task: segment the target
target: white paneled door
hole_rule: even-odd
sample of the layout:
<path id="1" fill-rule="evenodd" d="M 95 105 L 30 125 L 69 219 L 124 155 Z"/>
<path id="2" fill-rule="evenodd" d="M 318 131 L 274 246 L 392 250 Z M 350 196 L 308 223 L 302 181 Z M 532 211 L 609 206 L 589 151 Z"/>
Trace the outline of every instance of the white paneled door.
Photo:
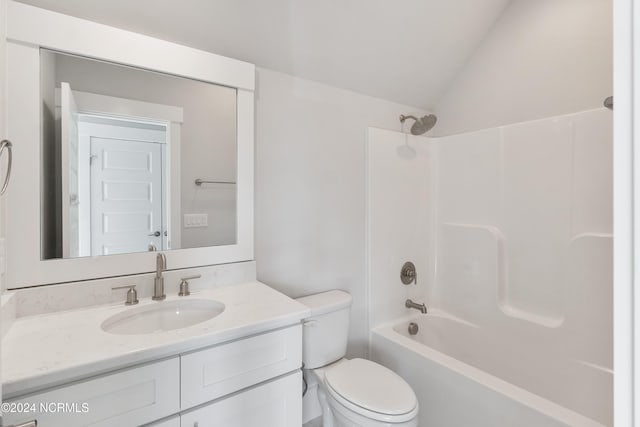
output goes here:
<path id="1" fill-rule="evenodd" d="M 153 141 L 154 134 L 158 131 L 150 131 L 147 140 L 140 138 L 141 129 L 131 129 L 125 126 L 108 126 L 96 125 L 90 138 L 91 156 L 90 192 L 91 196 L 90 220 L 91 226 L 91 255 L 101 255 L 147 251 L 164 249 L 165 231 L 163 201 L 163 144 L 159 141 Z M 136 132 L 135 140 L 130 134 Z"/>

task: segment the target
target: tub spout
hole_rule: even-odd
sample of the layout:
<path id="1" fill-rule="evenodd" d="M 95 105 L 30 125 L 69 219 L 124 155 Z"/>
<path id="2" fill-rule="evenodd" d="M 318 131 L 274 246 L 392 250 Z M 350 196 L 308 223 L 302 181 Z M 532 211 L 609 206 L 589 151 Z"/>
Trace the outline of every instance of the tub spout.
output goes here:
<path id="1" fill-rule="evenodd" d="M 419 304 L 414 302 L 410 299 L 407 299 L 405 303 L 406 308 L 411 308 L 419 310 L 421 313 L 426 314 L 427 312 L 427 308 L 425 304 Z"/>

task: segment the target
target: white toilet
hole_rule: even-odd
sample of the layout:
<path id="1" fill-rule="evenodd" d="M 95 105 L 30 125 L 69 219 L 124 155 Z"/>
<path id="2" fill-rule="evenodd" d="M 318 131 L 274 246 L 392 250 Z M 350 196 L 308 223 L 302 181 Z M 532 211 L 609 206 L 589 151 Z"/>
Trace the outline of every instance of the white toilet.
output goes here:
<path id="1" fill-rule="evenodd" d="M 335 290 L 300 298 L 297 300 L 311 309 L 311 316 L 304 321 L 303 336 L 303 358 L 305 375 L 315 375 L 319 385 L 318 394 L 323 416 L 323 427 L 417 427 L 418 403 L 415 394 L 410 386 L 400 377 L 392 371 L 374 362 L 362 359 L 345 359 L 349 325 L 349 312 L 352 300 L 351 295 L 343 291 Z"/>

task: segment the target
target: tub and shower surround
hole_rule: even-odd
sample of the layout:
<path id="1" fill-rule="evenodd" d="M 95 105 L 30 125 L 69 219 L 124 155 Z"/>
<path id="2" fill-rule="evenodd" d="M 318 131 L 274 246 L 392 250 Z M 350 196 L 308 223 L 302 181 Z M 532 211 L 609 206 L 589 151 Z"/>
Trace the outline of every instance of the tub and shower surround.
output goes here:
<path id="1" fill-rule="evenodd" d="M 417 391 L 422 410 L 421 425 L 454 425 L 467 419 L 487 420 L 487 425 L 508 425 L 509 414 L 522 414 L 528 425 L 612 425 L 612 113 L 605 108 L 440 138 L 417 138 L 386 131 L 370 130 L 369 155 L 369 272 L 373 358 L 399 371 Z M 406 297 L 425 303 L 432 313 L 443 313 L 442 319 L 456 319 L 454 323 L 426 318 L 417 322 L 422 330 L 413 338 L 406 333 L 408 313 L 401 304 Z M 418 285 L 404 287 L 396 276 L 405 257 L 418 265 Z M 424 354 L 438 354 L 483 374 L 480 382 L 465 370 L 453 369 L 437 357 L 424 360 Z M 451 391 L 459 406 L 438 400 L 438 389 Z M 404 200 L 410 193 L 414 202 L 408 210 L 388 206 Z M 416 145 L 412 156 L 401 156 L 399 147 Z M 493 409 L 481 408 L 477 402 L 501 402 Z M 537 418 L 542 406 L 552 418 Z M 495 381 L 515 388 L 495 387 Z M 434 374 L 435 365 L 447 373 Z M 469 411 L 459 411 L 460 405 L 469 405 Z M 394 224 L 393 234 L 383 228 Z"/>

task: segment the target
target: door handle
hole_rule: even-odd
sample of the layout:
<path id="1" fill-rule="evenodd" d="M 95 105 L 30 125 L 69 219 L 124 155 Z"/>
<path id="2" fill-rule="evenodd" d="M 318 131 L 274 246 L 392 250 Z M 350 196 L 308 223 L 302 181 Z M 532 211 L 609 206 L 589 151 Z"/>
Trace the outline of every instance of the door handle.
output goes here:
<path id="1" fill-rule="evenodd" d="M 161 232 L 159 231 L 155 231 L 154 233 L 150 234 L 148 234 L 148 236 L 152 236 L 159 237 L 161 236 Z"/>

